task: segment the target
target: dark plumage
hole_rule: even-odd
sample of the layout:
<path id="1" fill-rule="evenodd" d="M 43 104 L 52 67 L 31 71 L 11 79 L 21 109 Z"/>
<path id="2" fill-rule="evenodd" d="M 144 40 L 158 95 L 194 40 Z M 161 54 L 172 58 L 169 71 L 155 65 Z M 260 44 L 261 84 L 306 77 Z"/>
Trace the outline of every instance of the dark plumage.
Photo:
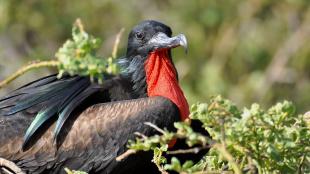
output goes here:
<path id="1" fill-rule="evenodd" d="M 145 125 L 144 122 L 151 122 L 161 127 L 171 129 L 174 122 L 180 119 L 180 110 L 189 108 L 181 108 L 168 98 L 162 95 L 157 95 L 150 97 L 151 89 L 148 85 L 150 78 L 146 72 L 146 62 L 151 52 L 168 51 L 168 64 L 172 62 L 170 49 L 181 45 L 186 47 L 186 40 L 182 34 L 171 38 L 171 29 L 164 24 L 154 21 L 144 21 L 135 27 L 129 34 L 127 52 L 125 57 L 119 59 L 119 63 L 123 70 L 121 74 L 117 76 L 109 75 L 102 85 L 91 83 L 89 78 L 77 76 L 65 76 L 60 79 L 53 75 L 37 80 L 14 91 L 0 100 L 0 157 L 13 161 L 26 172 L 33 173 L 64 173 L 63 167 L 94 173 L 138 173 L 137 165 L 149 166 L 151 160 L 141 160 L 141 156 L 136 155 L 122 162 L 116 162 L 115 158 L 126 150 L 127 141 L 134 138 L 134 132 L 140 132 L 146 135 L 151 135 L 155 133 L 153 129 Z M 173 65 L 172 75 L 177 81 L 177 74 Z M 160 86 L 155 86 L 154 89 L 160 89 Z M 171 91 L 177 95 L 179 91 Z"/>

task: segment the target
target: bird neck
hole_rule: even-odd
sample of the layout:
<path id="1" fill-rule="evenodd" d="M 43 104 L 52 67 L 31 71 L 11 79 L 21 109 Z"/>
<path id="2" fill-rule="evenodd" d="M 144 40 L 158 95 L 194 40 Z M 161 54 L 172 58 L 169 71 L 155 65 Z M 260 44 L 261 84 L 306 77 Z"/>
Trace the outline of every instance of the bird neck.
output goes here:
<path id="1" fill-rule="evenodd" d="M 145 58 L 138 56 L 128 57 L 120 59 L 118 63 L 123 68 L 121 76 L 127 79 L 132 83 L 133 97 L 136 98 L 157 96 L 161 96 L 170 99 L 179 109 L 182 120 L 186 119 L 189 114 L 189 107 L 186 99 L 181 88 L 179 87 L 177 72 L 172 62 L 170 54 L 168 50 L 162 50 L 160 51 L 152 52 Z"/>
<path id="2" fill-rule="evenodd" d="M 131 88 L 132 92 L 132 97 L 135 98 L 147 97 L 147 88 L 145 72 L 144 67 L 144 63 L 145 59 L 140 56 L 126 56 L 126 57 L 119 59 L 118 63 L 122 70 L 121 76 L 132 84 L 130 88 Z"/>
<path id="3" fill-rule="evenodd" d="M 177 77 L 177 73 L 175 68 L 171 60 L 168 50 L 161 50 L 159 51 L 151 52 L 148 57 L 144 64 L 144 68 L 146 76 L 147 92 L 148 97 L 156 96 L 160 96 L 165 97 L 169 99 L 178 107 L 180 112 L 181 120 L 185 120 L 189 115 L 189 107 L 186 99 L 181 88 L 180 88 Z"/>

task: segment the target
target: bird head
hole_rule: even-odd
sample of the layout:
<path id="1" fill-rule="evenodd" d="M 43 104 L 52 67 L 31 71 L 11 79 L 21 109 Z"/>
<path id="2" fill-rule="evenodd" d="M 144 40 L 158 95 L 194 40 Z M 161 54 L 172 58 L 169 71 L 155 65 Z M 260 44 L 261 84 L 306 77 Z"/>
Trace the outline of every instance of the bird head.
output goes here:
<path id="1" fill-rule="evenodd" d="M 149 53 L 158 51 L 167 50 L 180 46 L 184 47 L 187 53 L 187 41 L 185 35 L 182 34 L 172 37 L 172 32 L 171 28 L 164 24 L 156 21 L 151 20 L 147 20 L 142 22 L 133 28 L 128 37 L 127 55 L 128 57 L 136 55 L 140 55 L 146 59 Z"/>

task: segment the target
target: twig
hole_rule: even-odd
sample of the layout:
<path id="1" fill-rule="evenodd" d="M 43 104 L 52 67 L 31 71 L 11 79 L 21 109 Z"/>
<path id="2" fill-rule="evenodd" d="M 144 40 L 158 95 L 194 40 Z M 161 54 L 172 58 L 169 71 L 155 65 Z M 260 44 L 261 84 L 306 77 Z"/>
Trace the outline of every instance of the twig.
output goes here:
<path id="1" fill-rule="evenodd" d="M 303 155 L 298 167 L 298 174 L 301 174 L 302 172 L 302 168 L 305 158 L 306 154 Z"/>
<path id="2" fill-rule="evenodd" d="M 116 156 L 116 161 L 121 161 L 125 159 L 129 156 L 133 154 L 137 153 L 137 151 L 132 149 L 128 149 L 127 151 L 117 157 Z M 161 173 L 164 174 L 169 174 L 168 172 L 164 170 L 161 166 L 154 161 L 153 161 L 158 168 Z"/>
<path id="3" fill-rule="evenodd" d="M 225 127 L 225 122 L 224 118 L 222 118 L 220 119 L 221 129 L 221 142 L 226 149 L 226 142 Z"/>
<path id="4" fill-rule="evenodd" d="M 80 18 L 77 18 L 75 22 L 75 24 L 79 29 L 81 32 L 84 32 L 84 27 Z"/>
<path id="5" fill-rule="evenodd" d="M 145 122 L 144 124 L 149 126 L 153 128 L 159 132 L 163 134 L 165 134 L 165 131 L 162 129 L 153 124 L 154 123 L 149 122 Z"/>
<path id="6" fill-rule="evenodd" d="M 137 132 L 133 133 L 137 136 L 138 136 L 145 140 L 145 139 L 149 138 L 147 136 L 139 132 Z"/>
<path id="7" fill-rule="evenodd" d="M 68 174 L 73 174 L 73 173 L 70 169 L 66 168 L 64 168 L 65 172 Z"/>
<path id="8" fill-rule="evenodd" d="M 240 174 L 242 173 L 237 163 L 235 162 L 233 157 L 232 156 L 227 150 L 223 144 L 214 144 L 214 146 L 213 147 L 217 149 L 220 153 L 231 165 L 233 169 L 236 174 Z"/>
<path id="9" fill-rule="evenodd" d="M 158 169 L 161 173 L 162 174 L 169 174 L 163 167 L 163 166 L 159 164 L 161 164 L 161 160 L 160 160 L 162 156 L 162 153 L 164 152 L 160 151 L 159 152 L 158 157 L 156 154 L 156 157 L 154 152 L 154 154 L 152 162 L 156 165 Z"/>
<path id="10" fill-rule="evenodd" d="M 196 154 L 200 151 L 204 149 L 210 148 L 206 146 L 207 147 L 198 147 L 187 149 L 181 149 L 172 151 L 168 151 L 165 153 L 172 155 L 179 154 L 183 154 L 192 153 Z"/>
<path id="11" fill-rule="evenodd" d="M 7 160 L 3 158 L 0 158 L 0 167 L 4 167 L 7 168 L 16 174 L 25 174 L 14 162 Z"/>
<path id="12" fill-rule="evenodd" d="M 309 19 L 306 18 L 302 24 L 299 27 L 283 44 L 276 52 L 271 62 L 267 68 L 266 72 L 259 88 L 258 87 L 257 96 L 260 100 L 264 99 L 267 93 L 274 83 L 278 81 L 283 75 L 284 74 L 286 65 L 289 61 L 305 43 L 307 39 L 310 34 L 310 30 Z"/>
<path id="13" fill-rule="evenodd" d="M 162 173 L 160 174 L 170 174 L 165 170 L 164 169 L 164 168 L 156 163 L 155 164 L 160 172 Z"/>
<path id="14" fill-rule="evenodd" d="M 116 36 L 116 37 L 113 48 L 112 54 L 112 58 L 116 58 L 117 54 L 118 48 L 120 41 L 122 35 L 125 30 L 123 27 Z"/>
<path id="15" fill-rule="evenodd" d="M 116 161 L 121 161 L 131 155 L 136 153 L 137 151 L 132 149 L 128 149 L 127 151 L 117 157 L 116 156 Z"/>
<path id="16" fill-rule="evenodd" d="M 59 62 L 57 61 L 51 60 L 53 61 L 44 61 L 30 64 L 25 66 L 21 68 L 13 74 L 4 80 L 0 82 L 0 89 L 4 87 L 5 85 L 9 84 L 9 83 L 25 73 L 33 69 L 44 67 L 55 67 L 59 65 Z"/>

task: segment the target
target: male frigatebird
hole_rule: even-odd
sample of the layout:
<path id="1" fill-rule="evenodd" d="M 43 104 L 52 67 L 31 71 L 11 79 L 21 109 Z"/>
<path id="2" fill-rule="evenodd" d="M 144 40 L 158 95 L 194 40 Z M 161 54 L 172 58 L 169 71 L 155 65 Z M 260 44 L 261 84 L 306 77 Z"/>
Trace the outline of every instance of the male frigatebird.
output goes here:
<path id="1" fill-rule="evenodd" d="M 156 21 L 149 20 L 142 22 L 133 28 L 129 35 L 126 56 L 119 59 L 119 64 L 122 68 L 122 73 L 118 75 L 111 75 L 106 79 L 102 85 L 92 83 L 88 77 L 72 76 L 65 76 L 59 79 L 54 75 L 42 78 L 26 85 L 12 92 L 0 100 L 0 157 L 13 161 L 23 170 L 27 173 L 62 173 L 64 167 L 94 173 L 130 173 L 139 169 L 134 167 L 146 161 L 136 161 L 143 158 L 131 158 L 122 162 L 117 162 L 115 158 L 126 151 L 126 145 L 129 139 L 134 139 L 134 132 L 139 132 L 146 135 L 154 134 L 154 129 L 143 123 L 150 122 L 162 128 L 172 128 L 173 122 L 187 118 L 189 114 L 188 104 L 179 85 L 177 72 L 171 57 L 171 49 L 180 46 L 187 48 L 187 41 L 183 34 L 172 37 L 172 31 L 168 26 Z"/>

